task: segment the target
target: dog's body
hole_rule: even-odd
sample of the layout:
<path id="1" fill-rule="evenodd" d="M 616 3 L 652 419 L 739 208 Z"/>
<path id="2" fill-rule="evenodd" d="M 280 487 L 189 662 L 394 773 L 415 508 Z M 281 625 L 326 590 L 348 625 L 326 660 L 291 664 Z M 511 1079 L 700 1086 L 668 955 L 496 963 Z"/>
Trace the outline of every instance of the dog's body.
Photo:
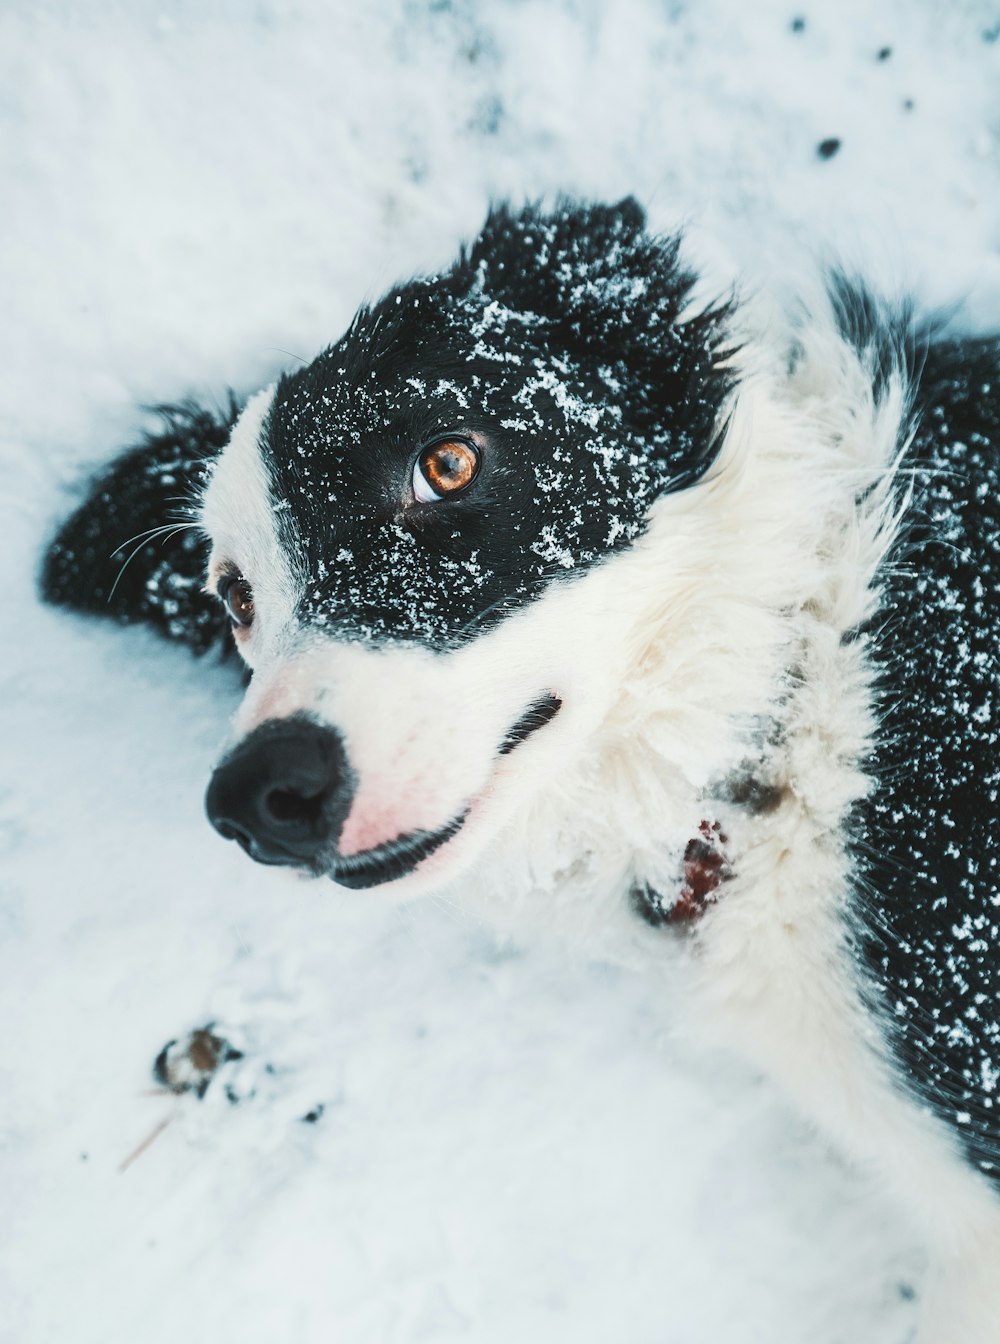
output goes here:
<path id="1" fill-rule="evenodd" d="M 45 571 L 48 596 L 86 608 L 105 604 L 119 566 L 101 558 L 141 525 L 168 522 L 171 496 L 205 486 L 201 517 L 211 540 L 210 581 L 226 602 L 254 677 L 208 800 L 213 824 L 262 861 L 306 867 L 353 888 L 388 884 L 402 895 L 451 890 L 502 918 L 547 920 L 613 953 L 655 961 L 678 939 L 691 950 L 698 1017 L 751 1054 L 848 1150 L 881 1166 L 920 1220 L 937 1260 L 922 1340 L 974 1344 L 1000 1340 L 1000 1132 L 997 635 L 1000 628 L 1000 346 L 932 340 L 843 281 L 792 321 L 696 305 L 675 244 L 649 239 L 638 206 L 492 214 L 480 240 L 448 273 L 395 290 L 311 365 L 251 400 L 237 421 L 178 411 L 162 436 L 120 462 L 60 537 Z M 203 650 L 220 638 L 219 605 L 199 588 L 203 556 L 193 531 L 161 550 L 144 545 L 120 578 L 109 608 Z"/>

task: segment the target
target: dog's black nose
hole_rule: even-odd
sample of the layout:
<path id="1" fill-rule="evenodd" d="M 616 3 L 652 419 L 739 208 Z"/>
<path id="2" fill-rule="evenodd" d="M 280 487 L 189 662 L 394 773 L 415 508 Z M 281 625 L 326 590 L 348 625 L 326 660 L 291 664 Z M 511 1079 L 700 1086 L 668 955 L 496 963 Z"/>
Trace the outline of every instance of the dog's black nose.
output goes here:
<path id="1" fill-rule="evenodd" d="M 316 862 L 336 841 L 350 805 L 353 783 L 339 734 L 302 716 L 266 721 L 252 732 L 217 766 L 206 793 L 206 809 L 210 822 L 225 838 L 236 840 L 252 858 L 263 863 L 308 866 Z"/>

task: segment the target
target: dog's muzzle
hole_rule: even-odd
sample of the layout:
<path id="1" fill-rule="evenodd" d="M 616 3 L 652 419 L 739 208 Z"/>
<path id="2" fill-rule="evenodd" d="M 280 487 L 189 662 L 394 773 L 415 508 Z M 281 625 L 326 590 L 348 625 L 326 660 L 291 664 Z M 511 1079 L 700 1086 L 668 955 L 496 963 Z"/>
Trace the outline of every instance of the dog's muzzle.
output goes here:
<path id="1" fill-rule="evenodd" d="M 215 770 L 205 797 L 209 821 L 224 838 L 236 841 L 252 859 L 265 864 L 293 866 L 329 876 L 340 885 L 356 889 L 377 886 L 408 875 L 460 831 L 470 811 L 467 805 L 436 831 L 415 830 L 357 854 L 340 855 L 337 845 L 357 787 L 340 734 L 304 715 L 265 721 L 240 742 Z M 496 750 L 499 758 L 507 755 L 555 717 L 563 702 L 550 692 L 534 701 L 508 732 Z"/>
<path id="2" fill-rule="evenodd" d="M 234 840 L 256 861 L 267 864 L 299 866 L 315 869 L 325 867 L 350 807 L 354 784 L 340 734 L 303 716 L 267 721 L 247 736 L 216 768 L 206 793 L 206 811 L 213 826 L 224 838 Z"/>

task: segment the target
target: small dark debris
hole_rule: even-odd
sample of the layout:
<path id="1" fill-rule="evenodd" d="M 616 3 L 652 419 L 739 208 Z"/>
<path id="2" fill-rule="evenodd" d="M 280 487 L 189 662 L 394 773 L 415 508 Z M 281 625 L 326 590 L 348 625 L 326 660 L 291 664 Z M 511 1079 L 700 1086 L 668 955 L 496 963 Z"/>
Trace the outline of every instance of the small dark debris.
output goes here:
<path id="1" fill-rule="evenodd" d="M 806 21 L 804 17 L 798 16 L 793 18 L 790 24 L 790 29 L 793 34 L 801 34 L 805 29 L 806 25 Z"/>
<path id="2" fill-rule="evenodd" d="M 982 34 L 983 41 L 988 44 L 993 44 L 1000 40 L 1000 22 L 991 28 L 984 30 Z"/>
<path id="3" fill-rule="evenodd" d="M 898 1286 L 899 1297 L 905 1301 L 913 1301 L 916 1297 L 916 1291 L 912 1285 L 906 1282 L 900 1282 Z"/>
<path id="4" fill-rule="evenodd" d="M 173 1039 L 167 1042 L 154 1061 L 153 1076 L 160 1085 L 178 1094 L 193 1092 L 200 1099 L 204 1096 L 213 1077 L 222 1065 L 243 1058 L 243 1052 L 213 1032 L 211 1024 L 193 1031 L 183 1040 Z"/>
<path id="5" fill-rule="evenodd" d="M 89 1154 L 85 1152 L 80 1154 L 80 1162 L 89 1162 Z"/>
<path id="6" fill-rule="evenodd" d="M 893 49 L 889 46 L 883 46 L 877 53 L 876 59 L 880 62 L 885 62 L 891 57 Z"/>
<path id="7" fill-rule="evenodd" d="M 829 160 L 839 152 L 842 142 L 839 138 L 833 137 L 822 140 L 817 147 L 817 155 L 824 160 Z"/>
<path id="8" fill-rule="evenodd" d="M 325 1104 L 319 1103 L 302 1117 L 303 1123 L 313 1124 L 317 1123 L 324 1113 L 325 1109 Z"/>
<path id="9" fill-rule="evenodd" d="M 905 112 L 911 112 L 914 108 L 915 104 L 913 98 L 905 98 L 902 103 L 902 107 Z"/>

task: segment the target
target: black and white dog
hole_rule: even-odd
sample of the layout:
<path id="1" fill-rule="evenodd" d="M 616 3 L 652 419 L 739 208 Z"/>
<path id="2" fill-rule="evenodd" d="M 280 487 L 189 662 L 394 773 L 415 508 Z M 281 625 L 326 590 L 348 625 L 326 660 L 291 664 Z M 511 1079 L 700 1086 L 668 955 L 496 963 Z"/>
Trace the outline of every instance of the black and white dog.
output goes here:
<path id="1" fill-rule="evenodd" d="M 229 637 L 253 671 L 231 748 L 211 779 L 206 806 L 214 826 L 260 862 L 303 868 L 350 888 L 389 886 L 403 895 L 450 889 L 490 910 L 550 920 L 655 958 L 680 933 L 693 959 L 700 1016 L 745 1048 L 850 1152 L 880 1164 L 922 1224 L 936 1265 L 924 1312 L 926 1344 L 995 1344 L 1000 1338 L 1000 860 L 997 642 L 1000 610 L 1000 343 L 935 337 L 839 277 L 820 301 L 783 321 L 748 304 L 701 304 L 676 242 L 648 235 L 642 210 L 631 199 L 614 206 L 492 211 L 480 236 L 446 273 L 404 284 L 358 315 L 338 343 L 225 417 L 186 408 L 168 412 L 164 431 L 114 465 L 52 547 L 42 585 L 50 600 L 149 623 L 201 651 Z M 197 521 L 170 534 L 173 499 L 197 494 Z M 149 525 L 124 570 L 115 545 Z M 211 542 L 205 590 L 202 531 Z"/>

